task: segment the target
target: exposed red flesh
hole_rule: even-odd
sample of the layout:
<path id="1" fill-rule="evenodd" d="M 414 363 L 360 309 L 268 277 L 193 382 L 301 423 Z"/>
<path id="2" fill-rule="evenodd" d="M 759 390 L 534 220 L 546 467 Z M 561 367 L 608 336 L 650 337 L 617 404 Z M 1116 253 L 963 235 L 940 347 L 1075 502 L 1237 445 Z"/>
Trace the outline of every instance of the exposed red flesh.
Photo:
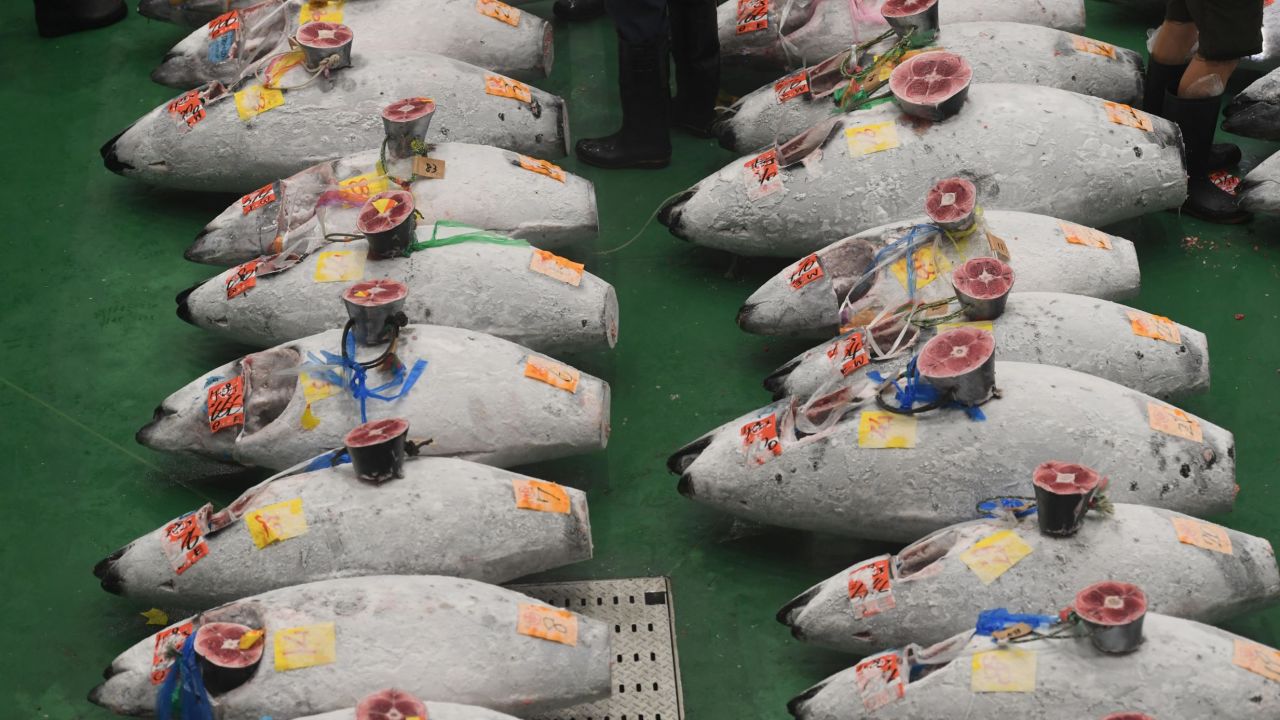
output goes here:
<path id="1" fill-rule="evenodd" d="M 1090 623 L 1109 626 L 1126 625 L 1144 615 L 1147 609 L 1147 600 L 1144 592 L 1136 585 L 1114 581 L 1105 581 L 1091 585 L 1078 593 L 1075 600 L 1074 607 L 1076 614 Z"/>
<path id="2" fill-rule="evenodd" d="M 414 211 L 414 203 L 412 194 L 402 190 L 391 190 L 377 193 L 365 203 L 358 216 L 357 227 L 360 232 L 367 234 L 387 231 L 396 227 Z M 385 210 L 379 211 L 377 205 L 383 200 L 390 201 Z"/>
<path id="3" fill-rule="evenodd" d="M 252 666 L 260 660 L 266 643 L 260 638 L 247 649 L 241 649 L 240 644 L 242 636 L 254 629 L 237 623 L 214 622 L 202 625 L 197 631 L 195 637 L 195 652 L 213 665 L 225 668 L 244 668 Z"/>
<path id="4" fill-rule="evenodd" d="M 303 45 L 315 48 L 334 48 L 341 47 L 352 40 L 354 35 L 351 29 L 343 24 L 330 22 L 311 22 L 300 27 L 296 35 L 297 41 Z"/>
<path id="5" fill-rule="evenodd" d="M 1063 495 L 1070 494 L 1085 494 L 1099 486 L 1101 479 L 1097 472 L 1084 465 L 1059 461 L 1048 461 L 1037 466 L 1033 473 L 1033 484 L 1055 494 Z"/>
<path id="6" fill-rule="evenodd" d="M 382 278 L 378 279 L 361 281 L 348 288 L 343 294 L 343 299 L 353 304 L 365 307 L 378 307 L 402 299 L 407 296 L 408 289 L 405 284 L 395 280 Z"/>
<path id="7" fill-rule="evenodd" d="M 971 298 L 982 300 L 998 298 L 1008 293 L 1012 286 L 1014 279 L 1013 270 L 1009 265 L 994 257 L 977 257 L 969 260 L 958 267 L 953 274 L 953 284 L 958 291 Z"/>
<path id="8" fill-rule="evenodd" d="M 896 96 L 912 103 L 923 105 L 936 105 L 950 98 L 965 89 L 972 79 L 972 68 L 960 55 L 944 51 L 934 51 L 918 54 L 908 59 L 893 70 L 890 79 L 890 90 Z"/>
<path id="9" fill-rule="evenodd" d="M 405 691 L 389 688 L 368 696 L 356 707 L 356 720 L 402 720 L 413 717 L 428 720 L 426 705 L 416 697 Z"/>
<path id="10" fill-rule="evenodd" d="M 367 447 L 380 444 L 406 433 L 409 427 L 409 421 L 399 418 L 390 418 L 371 421 L 356 427 L 348 433 L 344 440 L 344 445 L 350 448 Z"/>
<path id="11" fill-rule="evenodd" d="M 977 192 L 972 182 L 962 178 L 947 178 L 936 183 L 926 196 L 925 206 L 927 215 L 936 223 L 955 223 L 973 214 L 976 203 Z"/>
<path id="12" fill-rule="evenodd" d="M 995 344 L 993 336 L 987 331 L 972 327 L 961 327 L 940 334 L 931 339 L 924 345 L 916 365 L 923 376 L 935 378 L 957 377 L 972 371 L 983 365 L 993 355 Z"/>
<path id="13" fill-rule="evenodd" d="M 418 119 L 434 111 L 436 105 L 431 99 L 423 97 L 411 97 L 398 100 L 385 106 L 382 111 L 383 118 L 395 122 L 406 122 Z"/>
<path id="14" fill-rule="evenodd" d="M 888 0 L 883 5 L 881 9 L 881 14 L 888 17 L 907 17 L 919 14 L 934 4 L 939 0 Z"/>

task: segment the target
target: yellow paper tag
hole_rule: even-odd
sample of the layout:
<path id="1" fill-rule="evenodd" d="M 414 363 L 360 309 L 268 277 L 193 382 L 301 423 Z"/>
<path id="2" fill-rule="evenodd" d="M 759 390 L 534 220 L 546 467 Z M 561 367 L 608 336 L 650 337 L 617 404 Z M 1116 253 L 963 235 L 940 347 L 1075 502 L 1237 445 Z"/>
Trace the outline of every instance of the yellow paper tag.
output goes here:
<path id="1" fill-rule="evenodd" d="M 959 555 L 960 559 L 968 566 L 984 585 L 989 585 L 1004 573 L 1032 552 L 1032 548 L 1015 533 L 1010 530 L 1002 530 L 980 540 Z"/>
<path id="2" fill-rule="evenodd" d="M 1148 405 L 1149 426 L 1153 429 L 1168 434 L 1180 437 L 1197 442 L 1203 442 L 1202 430 L 1198 421 L 1180 409 L 1149 400 Z"/>
<path id="3" fill-rule="evenodd" d="M 374 195 L 386 191 L 389 187 L 389 182 L 386 176 L 371 172 L 351 177 L 339 182 L 339 196 L 345 202 L 352 205 L 361 205 Z"/>
<path id="4" fill-rule="evenodd" d="M 520 167 L 526 170 L 543 175 L 562 183 L 566 182 L 566 175 L 562 168 L 548 161 L 527 156 L 519 155 L 518 160 Z"/>
<path id="5" fill-rule="evenodd" d="M 1187 517 L 1172 517 L 1171 521 L 1180 542 L 1208 550 L 1230 555 L 1234 553 L 1231 540 L 1225 529 L 1216 525 Z"/>
<path id="6" fill-rule="evenodd" d="M 482 14 L 501 21 L 514 27 L 519 25 L 522 12 L 518 9 L 498 0 L 477 0 L 477 10 Z"/>
<path id="7" fill-rule="evenodd" d="M 885 121 L 877 123 L 866 124 L 850 127 L 845 130 L 846 141 L 851 155 L 864 155 L 900 147 L 895 121 Z"/>
<path id="8" fill-rule="evenodd" d="M 1237 666 L 1276 682 L 1280 682 L 1280 652 L 1269 647 L 1240 638 L 1236 638 L 1234 642 L 1233 664 Z"/>
<path id="9" fill-rule="evenodd" d="M 322 377 L 303 372 L 299 374 L 299 381 L 302 386 L 305 400 L 309 404 L 341 393 L 342 387 L 324 380 Z"/>
<path id="10" fill-rule="evenodd" d="M 283 76 L 290 70 L 303 64 L 305 60 L 305 56 L 302 50 L 296 50 L 278 56 L 270 61 L 264 72 L 264 84 L 270 88 L 278 87 Z"/>
<path id="11" fill-rule="evenodd" d="M 1112 59 L 1116 59 L 1116 52 L 1115 47 L 1111 44 L 1079 36 L 1072 35 L 1073 46 L 1076 51 L 1085 53 L 1089 53 Z"/>
<path id="12" fill-rule="evenodd" d="M 529 269 L 575 287 L 580 286 L 584 270 L 583 264 L 573 262 L 547 251 L 535 248 L 532 252 Z"/>
<path id="13" fill-rule="evenodd" d="M 1153 131 L 1153 125 L 1149 115 L 1127 105 L 1110 101 L 1104 101 L 1104 105 L 1108 119 L 1113 123 L 1147 131 Z"/>
<path id="14" fill-rule="evenodd" d="M 862 448 L 895 448 L 906 449 L 915 447 L 917 438 L 917 421 L 915 417 L 888 412 L 876 411 L 863 411 L 859 420 L 858 445 Z"/>
<path id="15" fill-rule="evenodd" d="M 517 633 L 529 636 L 573 646 L 577 645 L 578 629 L 578 617 L 571 612 L 539 605 L 521 604 L 518 611 Z"/>
<path id="16" fill-rule="evenodd" d="M 415 156 L 413 160 L 413 173 L 415 178 L 436 179 L 444 179 L 446 172 L 446 162 L 440 159 L 423 156 Z"/>
<path id="17" fill-rule="evenodd" d="M 280 502 L 250 511 L 244 517 L 244 522 L 255 545 L 260 549 L 274 543 L 305 534 L 308 530 L 301 498 L 294 498 L 289 500 Z"/>
<path id="18" fill-rule="evenodd" d="M 1176 324 L 1168 318 L 1132 309 L 1126 311 L 1134 335 L 1160 340 L 1174 344 L 1180 344 L 1180 332 Z"/>
<path id="19" fill-rule="evenodd" d="M 320 425 L 320 418 L 313 412 L 311 403 L 307 403 L 304 408 L 304 412 L 300 418 L 300 426 L 305 431 L 309 431 L 314 429 Z"/>
<path id="20" fill-rule="evenodd" d="M 1034 692 L 1036 688 L 1037 659 L 1035 651 L 1017 648 L 1002 648 L 976 653 L 971 660 L 971 691 L 977 693 L 1000 692 Z"/>
<path id="21" fill-rule="evenodd" d="M 964 322 L 955 322 L 941 323 L 936 326 L 936 332 L 940 334 L 946 331 L 962 327 L 970 327 L 984 330 L 989 333 L 994 333 L 994 325 L 992 321 L 968 321 Z"/>
<path id="22" fill-rule="evenodd" d="M 574 394 L 580 379 L 580 372 L 573 368 L 550 359 L 535 355 L 528 355 L 523 376 L 543 382 Z"/>
<path id="23" fill-rule="evenodd" d="M 264 631 L 255 629 L 247 632 L 242 635 L 239 642 L 239 648 L 242 650 L 247 650 L 255 646 L 264 636 Z"/>
<path id="24" fill-rule="evenodd" d="M 343 8 L 346 0 L 308 0 L 302 4 L 299 15 L 299 25 L 311 22 L 330 22 L 339 23 L 343 22 Z"/>
<path id="25" fill-rule="evenodd" d="M 318 255 L 317 262 L 313 278 L 316 283 L 341 282 L 349 282 L 361 280 L 364 276 L 366 253 L 348 250 L 322 252 Z"/>
<path id="26" fill-rule="evenodd" d="M 514 99 L 526 103 L 532 102 L 532 95 L 529 86 L 521 82 L 493 73 L 485 73 L 485 89 L 487 94 Z"/>
<path id="27" fill-rule="evenodd" d="M 1068 243 L 1081 245 L 1094 248 L 1112 250 L 1112 244 L 1106 234 L 1095 229 L 1071 223 L 1060 221 L 1059 224 Z"/>
<path id="28" fill-rule="evenodd" d="M 242 120 L 248 120 L 260 114 L 282 105 L 285 101 L 283 92 L 277 89 L 267 88 L 259 84 L 255 84 L 235 93 L 235 101 L 238 114 Z"/>
<path id="29" fill-rule="evenodd" d="M 146 625 L 156 625 L 164 627 L 169 626 L 169 619 L 167 613 L 157 608 L 153 608 L 139 614 L 147 620 Z"/>
<path id="30" fill-rule="evenodd" d="M 933 246 L 927 246 L 912 251 L 911 256 L 914 271 L 915 289 L 919 290 L 934 282 L 941 275 L 950 273 L 953 268 L 952 263 L 943 253 L 935 253 Z M 890 271 L 899 281 L 905 289 L 910 290 L 908 283 L 907 258 L 903 257 L 890 266 Z"/>
<path id="31" fill-rule="evenodd" d="M 519 478 L 512 481 L 517 508 L 561 514 L 568 514 L 571 509 L 571 502 L 567 491 L 562 487 L 554 483 L 530 479 Z"/>
<path id="32" fill-rule="evenodd" d="M 331 622 L 283 629 L 274 633 L 274 662 L 276 671 L 281 672 L 334 663 L 336 659 L 336 637 L 335 624 Z"/>

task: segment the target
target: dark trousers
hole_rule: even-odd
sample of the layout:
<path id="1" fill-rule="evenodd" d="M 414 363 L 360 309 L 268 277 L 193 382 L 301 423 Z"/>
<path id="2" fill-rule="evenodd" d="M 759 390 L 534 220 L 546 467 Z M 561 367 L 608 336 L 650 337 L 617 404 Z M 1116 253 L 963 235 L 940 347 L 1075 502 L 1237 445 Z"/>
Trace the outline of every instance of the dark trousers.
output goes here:
<path id="1" fill-rule="evenodd" d="M 615 24 L 622 39 L 630 43 L 642 43 L 651 42 L 668 32 L 667 0 L 606 0 L 606 7 Z"/>

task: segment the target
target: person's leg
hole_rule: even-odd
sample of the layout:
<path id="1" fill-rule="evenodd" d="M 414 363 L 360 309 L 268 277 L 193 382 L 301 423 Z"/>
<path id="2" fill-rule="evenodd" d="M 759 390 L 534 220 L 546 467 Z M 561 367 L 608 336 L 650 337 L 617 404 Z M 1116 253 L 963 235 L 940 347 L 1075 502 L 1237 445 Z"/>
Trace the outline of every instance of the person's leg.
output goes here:
<path id="1" fill-rule="evenodd" d="M 124 19 L 127 15 L 127 10 L 124 0 L 35 0 L 35 16 L 38 33 L 43 37 L 55 37 L 84 30 L 94 29 L 107 26 Z"/>
<path id="2" fill-rule="evenodd" d="M 699 137 L 710 137 L 711 125 L 715 118 L 715 102 L 719 93 L 720 63 L 716 0 L 670 0 L 669 7 L 671 18 L 671 47 L 676 77 L 676 92 L 672 107 L 672 126 L 686 130 Z"/>
<path id="3" fill-rule="evenodd" d="M 1198 30 L 1189 11 L 1186 0 L 1167 0 L 1165 19 L 1156 32 L 1149 55 L 1144 85 L 1143 110 L 1163 117 L 1163 102 L 1166 91 L 1175 89 L 1185 70 L 1198 36 Z"/>

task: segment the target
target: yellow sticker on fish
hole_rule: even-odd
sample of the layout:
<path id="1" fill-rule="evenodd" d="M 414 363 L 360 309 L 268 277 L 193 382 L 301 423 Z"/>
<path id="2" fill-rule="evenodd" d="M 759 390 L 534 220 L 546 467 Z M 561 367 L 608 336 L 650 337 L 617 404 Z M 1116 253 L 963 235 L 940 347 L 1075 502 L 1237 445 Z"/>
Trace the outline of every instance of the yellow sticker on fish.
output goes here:
<path id="1" fill-rule="evenodd" d="M 243 120 L 248 120 L 272 109 L 283 105 L 285 101 L 283 92 L 277 89 L 269 88 L 259 84 L 255 84 L 235 93 L 235 103 L 239 117 Z"/>
<path id="2" fill-rule="evenodd" d="M 1202 430 L 1198 421 L 1180 409 L 1149 400 L 1148 407 L 1149 426 L 1153 429 L 1171 435 L 1202 443 L 1203 439 Z"/>
<path id="3" fill-rule="evenodd" d="M 271 544 L 306 534 L 308 529 L 301 498 L 294 498 L 250 511 L 245 515 L 244 520 L 252 540 L 259 549 L 264 548 Z"/>
<path id="4" fill-rule="evenodd" d="M 281 79 L 290 70 L 303 64 L 305 60 L 305 54 L 300 50 L 285 53 L 277 56 L 269 62 L 264 72 L 265 87 L 271 88 L 278 87 Z"/>
<path id="5" fill-rule="evenodd" d="M 528 355 L 526 362 L 524 372 L 525 377 L 537 380 L 571 393 L 575 393 L 580 380 L 580 372 L 573 368 L 550 359 L 534 355 Z"/>
<path id="6" fill-rule="evenodd" d="M 883 449 L 888 448 L 907 449 L 915 447 L 917 438 L 917 419 L 911 416 L 888 412 L 876 411 L 864 411 L 859 419 L 858 444 L 861 448 Z"/>
<path id="7" fill-rule="evenodd" d="M 307 402 L 305 406 L 303 414 L 300 419 L 300 426 L 305 431 L 311 431 L 320 425 L 320 418 L 313 412 L 311 403 Z"/>
<path id="8" fill-rule="evenodd" d="M 372 172 L 351 177 L 339 182 L 339 198 L 345 203 L 356 206 L 361 205 L 371 197 L 389 188 L 389 182 L 386 176 Z"/>
<path id="9" fill-rule="evenodd" d="M 336 661 L 336 630 L 333 622 L 281 629 L 274 634 L 274 664 L 276 672 L 283 672 L 332 663 Z"/>
<path id="10" fill-rule="evenodd" d="M 1032 552 L 1032 548 L 1015 533 L 1010 530 L 1002 530 L 980 540 L 958 556 L 970 569 L 984 585 L 989 585 L 1008 570 Z"/>
<path id="11" fill-rule="evenodd" d="M 532 479 L 518 478 L 512 481 L 517 508 L 560 514 L 568 514 L 571 510 L 571 500 L 566 490 L 558 484 Z"/>
<path id="12" fill-rule="evenodd" d="M 976 653 L 971 660 L 971 691 L 977 693 L 1008 692 L 1034 692 L 1036 688 L 1037 660 L 1035 651 L 1026 649 L 1008 647 Z"/>
<path id="13" fill-rule="evenodd" d="M 302 387 L 306 403 L 312 403 L 338 394 L 343 390 L 340 386 L 326 380 L 322 377 L 303 372 L 299 376 L 299 382 Z"/>
<path id="14" fill-rule="evenodd" d="M 895 121 L 885 121 L 883 122 L 866 124 L 850 127 L 845 130 L 846 141 L 851 155 L 864 155 L 896 148 L 900 146 Z"/>
<path id="15" fill-rule="evenodd" d="M 948 258 L 940 252 L 936 252 L 931 245 L 912 251 L 911 255 L 913 266 L 913 272 L 916 290 L 926 287 L 938 279 L 940 275 L 949 274 L 953 268 L 952 264 Z M 890 271 L 899 281 L 905 289 L 910 290 L 907 266 L 907 258 L 903 257 L 890 266 Z"/>
<path id="16" fill-rule="evenodd" d="M 940 333 L 959 328 L 965 327 L 969 327 L 983 330 L 989 333 L 994 333 L 994 323 L 991 321 L 969 321 L 965 322 L 955 322 L 941 323 L 936 326 L 936 333 Z"/>
<path id="17" fill-rule="evenodd" d="M 299 25 L 311 22 L 328 22 L 339 23 L 343 22 L 343 9 L 346 0 L 308 0 L 302 3 L 299 14 Z"/>
<path id="18" fill-rule="evenodd" d="M 340 250 L 319 253 L 313 278 L 316 283 L 341 282 L 349 282 L 361 280 L 364 276 L 366 255 L 365 251 Z"/>

